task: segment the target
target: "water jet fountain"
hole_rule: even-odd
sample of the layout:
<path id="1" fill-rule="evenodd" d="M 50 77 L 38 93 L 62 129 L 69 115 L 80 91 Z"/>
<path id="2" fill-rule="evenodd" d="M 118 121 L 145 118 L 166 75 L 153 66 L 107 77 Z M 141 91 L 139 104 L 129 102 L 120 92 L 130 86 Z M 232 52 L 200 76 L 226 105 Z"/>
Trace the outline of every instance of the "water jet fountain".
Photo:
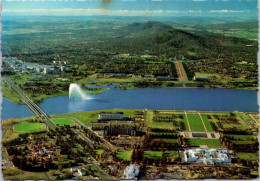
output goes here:
<path id="1" fill-rule="evenodd" d="M 89 95 L 88 97 L 85 91 L 84 93 L 84 90 L 80 87 L 81 86 L 75 83 L 71 83 L 69 89 L 69 99 L 72 100 L 85 100 L 90 99 Z"/>

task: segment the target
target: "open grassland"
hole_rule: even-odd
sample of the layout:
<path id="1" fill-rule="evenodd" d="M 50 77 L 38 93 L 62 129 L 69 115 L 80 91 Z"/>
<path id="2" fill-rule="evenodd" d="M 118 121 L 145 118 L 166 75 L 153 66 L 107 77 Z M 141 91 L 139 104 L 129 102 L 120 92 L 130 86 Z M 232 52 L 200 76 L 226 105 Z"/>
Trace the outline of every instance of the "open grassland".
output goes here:
<path id="1" fill-rule="evenodd" d="M 203 125 L 202 121 L 199 115 L 192 114 L 188 114 L 188 119 L 191 129 L 191 131 L 205 131 L 205 129 Z"/>
<path id="2" fill-rule="evenodd" d="M 131 159 L 131 157 L 133 150 L 125 150 L 127 151 L 123 151 L 117 152 L 116 156 L 121 159 L 124 160 L 130 161 Z"/>
<path id="3" fill-rule="evenodd" d="M 206 145 L 211 148 L 211 147 L 222 148 L 223 146 L 221 145 L 219 140 L 217 139 L 211 139 L 195 138 L 189 138 L 191 139 L 186 139 L 186 144 L 191 145 L 197 146 L 202 145 Z"/>
<path id="4" fill-rule="evenodd" d="M 22 122 L 24 123 L 20 123 L 15 126 L 14 127 L 13 129 L 18 132 L 25 133 L 31 132 L 44 130 L 46 127 L 47 126 L 43 123 L 38 123 Z"/>
<path id="5" fill-rule="evenodd" d="M 210 123 L 210 122 L 207 117 L 208 116 L 202 115 L 202 118 L 206 127 L 207 131 L 211 132 L 215 132 L 214 131 L 211 126 Z"/>
<path id="6" fill-rule="evenodd" d="M 135 111 L 141 111 L 143 110 L 129 109 L 112 109 L 108 110 L 102 110 L 92 111 L 78 112 L 72 113 L 58 114 L 54 116 L 63 116 L 75 118 L 77 119 L 87 126 L 89 126 L 89 124 L 92 120 L 92 122 L 97 122 L 98 114 L 101 112 L 105 112 L 103 111 L 110 112 L 124 112 L 125 117 L 126 116 L 130 116 L 135 114 Z"/>
<path id="7" fill-rule="evenodd" d="M 74 123 L 71 119 L 63 118 L 52 118 L 51 120 L 56 124 L 62 126 L 66 125 L 70 125 Z"/>

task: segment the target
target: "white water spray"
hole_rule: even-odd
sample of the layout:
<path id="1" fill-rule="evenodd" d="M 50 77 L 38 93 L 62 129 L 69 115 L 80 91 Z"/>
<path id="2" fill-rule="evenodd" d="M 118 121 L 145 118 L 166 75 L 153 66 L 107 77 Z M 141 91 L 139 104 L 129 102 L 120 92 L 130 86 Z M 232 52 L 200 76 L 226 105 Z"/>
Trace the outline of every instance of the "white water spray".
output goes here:
<path id="1" fill-rule="evenodd" d="M 81 86 L 75 83 L 71 83 L 69 89 L 69 99 L 72 100 L 85 100 L 90 99 L 89 95 L 88 97 L 85 91 L 84 93 L 84 90 L 80 87 Z"/>

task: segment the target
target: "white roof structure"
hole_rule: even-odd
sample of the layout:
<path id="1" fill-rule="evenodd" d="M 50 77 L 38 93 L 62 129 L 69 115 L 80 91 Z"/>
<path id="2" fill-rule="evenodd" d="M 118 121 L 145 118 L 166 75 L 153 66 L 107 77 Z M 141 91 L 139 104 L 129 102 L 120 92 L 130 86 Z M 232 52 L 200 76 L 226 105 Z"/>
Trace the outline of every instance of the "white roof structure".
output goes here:
<path id="1" fill-rule="evenodd" d="M 124 172 L 125 178 L 126 179 L 136 179 L 136 178 L 139 174 L 139 166 L 137 166 L 133 164 L 128 166 L 127 166 Z"/>
<path id="2" fill-rule="evenodd" d="M 231 159 L 226 149 L 190 149 L 184 151 L 184 160 L 187 162 L 194 162 L 215 163 L 231 163 Z"/>

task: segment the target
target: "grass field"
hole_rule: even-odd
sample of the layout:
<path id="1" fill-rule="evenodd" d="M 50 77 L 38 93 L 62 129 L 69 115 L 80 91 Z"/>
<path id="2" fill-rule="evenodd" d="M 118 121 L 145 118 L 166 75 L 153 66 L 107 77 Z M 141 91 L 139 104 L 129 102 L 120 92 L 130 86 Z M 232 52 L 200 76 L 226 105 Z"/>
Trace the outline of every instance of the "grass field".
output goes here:
<path id="1" fill-rule="evenodd" d="M 160 158 L 164 155 L 161 154 L 164 152 L 160 151 L 144 151 L 144 157 L 151 159 L 155 159 Z M 168 158 L 178 158 L 179 156 L 179 155 L 178 151 L 165 151 L 164 154 L 165 157 Z"/>
<path id="2" fill-rule="evenodd" d="M 236 154 L 238 158 L 246 160 L 256 161 L 259 160 L 259 155 L 256 153 L 249 153 L 237 152 Z"/>
<path id="3" fill-rule="evenodd" d="M 133 150 L 125 150 L 127 151 L 123 151 L 117 152 L 116 156 L 121 159 L 124 160 L 130 161 L 131 159 L 131 157 Z"/>
<path id="4" fill-rule="evenodd" d="M 63 116 L 75 118 L 77 119 L 87 126 L 89 126 L 90 121 L 95 122 L 97 122 L 98 114 L 99 113 L 103 111 L 114 112 L 124 112 L 125 117 L 126 116 L 129 116 L 134 115 L 135 111 L 139 111 L 136 109 L 112 109 L 108 110 L 100 110 L 94 111 L 78 112 L 72 113 L 58 114 L 54 116 Z"/>
<path id="5" fill-rule="evenodd" d="M 183 113 L 183 117 L 182 122 L 184 122 L 186 132 L 187 131 L 189 131 L 188 123 L 185 115 Z"/>
<path id="6" fill-rule="evenodd" d="M 186 144 L 191 145 L 207 145 L 209 147 L 215 147 L 220 148 L 218 147 L 223 147 L 220 143 L 219 139 L 210 139 L 194 138 L 189 138 L 191 139 L 186 139 Z"/>
<path id="7" fill-rule="evenodd" d="M 24 133 L 38 131 L 44 130 L 46 127 L 47 126 L 43 123 L 34 123 L 24 122 L 19 124 L 18 124 L 13 128 L 15 131 Z"/>
<path id="8" fill-rule="evenodd" d="M 5 180 L 45 180 L 47 179 L 45 175 L 43 174 L 45 173 L 37 173 L 37 174 L 33 172 L 27 172 L 25 173 L 20 175 L 8 176 L 4 176 Z"/>
<path id="9" fill-rule="evenodd" d="M 56 124 L 61 126 L 73 124 L 75 122 L 71 120 L 72 119 L 62 118 L 52 118 L 51 120 Z"/>
<path id="10" fill-rule="evenodd" d="M 161 158 L 162 156 L 162 151 L 144 151 L 144 157 L 152 159 Z"/>
<path id="11" fill-rule="evenodd" d="M 208 116 L 202 115 L 201 115 L 207 130 L 207 131 L 211 132 L 215 132 L 214 131 L 211 126 L 210 123 L 210 122 L 207 117 Z"/>
<path id="12" fill-rule="evenodd" d="M 191 128 L 191 131 L 205 131 L 202 121 L 199 115 L 191 114 L 186 115 L 188 116 L 188 120 Z"/>

